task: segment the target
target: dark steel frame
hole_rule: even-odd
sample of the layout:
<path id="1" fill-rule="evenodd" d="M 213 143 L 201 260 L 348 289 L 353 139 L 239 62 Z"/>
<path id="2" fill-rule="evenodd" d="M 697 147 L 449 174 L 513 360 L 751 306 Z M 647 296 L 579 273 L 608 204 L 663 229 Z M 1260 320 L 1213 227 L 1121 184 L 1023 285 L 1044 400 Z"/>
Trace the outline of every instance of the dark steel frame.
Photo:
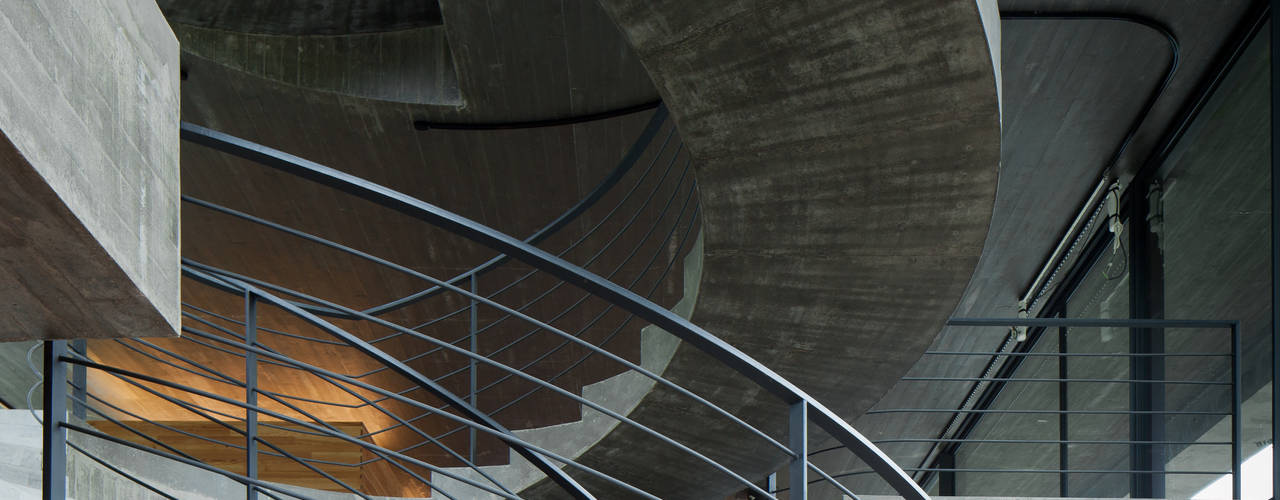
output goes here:
<path id="1" fill-rule="evenodd" d="M 66 352 L 64 342 L 51 342 L 46 351 L 45 386 L 48 400 L 65 403 L 65 368 L 99 370 L 211 421 L 235 416 L 161 394 L 143 384 L 167 387 L 246 410 L 244 444 L 219 443 L 243 449 L 248 466 L 244 475 L 213 469 L 137 430 L 129 430 L 169 451 L 143 446 L 73 423 L 51 402 L 45 421 L 46 437 L 55 440 L 70 430 L 216 472 L 246 485 L 246 498 L 300 496 L 260 481 L 254 469 L 260 453 L 287 457 L 359 496 L 368 497 L 315 467 L 325 461 L 299 459 L 257 435 L 257 427 L 276 425 L 258 421 L 257 413 L 303 428 L 301 432 L 334 437 L 356 444 L 384 458 L 393 457 L 441 472 L 398 451 L 382 448 L 341 433 L 287 401 L 284 395 L 260 389 L 257 378 L 258 365 L 265 363 L 307 371 L 336 386 L 343 384 L 377 393 L 374 398 L 360 397 L 364 404 L 378 408 L 377 400 L 394 400 L 460 423 L 460 427 L 496 436 L 575 498 L 596 498 L 560 467 L 569 466 L 648 498 L 654 496 L 517 437 L 474 404 L 479 391 L 474 375 L 477 363 L 495 367 L 643 431 L 720 470 L 770 499 L 773 495 L 702 454 L 617 413 L 514 368 L 476 353 L 476 307 L 491 307 L 579 345 L 688 396 L 771 443 L 789 456 L 791 476 L 797 485 L 808 485 L 810 472 L 852 497 L 853 493 L 808 460 L 809 425 L 815 425 L 867 463 L 898 493 L 912 500 L 928 497 L 902 470 L 845 421 L 768 368 L 685 319 L 633 291 L 537 247 L 391 189 L 276 150 L 186 123 L 181 128 L 182 139 L 325 185 L 400 212 L 486 246 L 499 253 L 491 262 L 512 258 L 582 290 L 594 298 L 694 345 L 789 405 L 787 443 L 783 444 L 706 400 L 636 365 L 523 313 L 479 293 L 475 270 L 449 280 L 440 280 L 332 242 L 260 219 L 253 221 L 373 261 L 430 282 L 433 287 L 418 294 L 447 292 L 463 296 L 471 317 L 465 341 L 470 349 L 435 339 L 377 317 L 378 311 L 359 311 L 258 280 L 184 259 L 183 276 L 244 298 L 243 335 L 192 313 L 182 314 L 215 334 L 184 326 L 185 340 L 244 358 L 245 376 L 242 382 L 174 352 L 140 340 L 135 342 L 191 366 L 184 371 L 245 390 L 242 402 L 165 379 L 89 360 L 83 347 Z M 259 334 L 289 335 L 256 325 L 259 303 L 301 319 L 334 339 L 323 342 L 352 347 L 393 373 L 412 382 L 411 388 L 399 392 L 378 388 L 353 377 L 291 359 L 261 344 Z M 471 376 L 466 393 L 459 396 L 368 342 L 326 321 L 319 314 L 363 321 L 437 344 L 438 348 L 467 356 Z M 126 411 L 86 392 L 83 377 L 72 381 L 75 404 L 126 428 L 123 424 L 86 403 L 91 399 L 118 411 Z M 441 408 L 427 406 L 403 395 L 412 390 L 424 390 L 445 403 Z M 314 424 L 261 407 L 263 397 L 314 420 Z M 661 107 L 642 138 L 647 144 L 666 117 Z M 207 202 L 189 201 L 227 213 L 234 212 Z M 472 482 L 468 483 L 501 496 L 515 497 Z M 48 474 L 65 477 L 65 471 L 51 467 Z M 684 203 L 686 207 L 696 188 L 693 183 Z M 48 449 L 66 449 L 54 440 Z M 66 463 L 51 453 L 50 462 Z M 400 426 L 409 426 L 408 420 L 397 417 Z M 178 367 L 151 354 L 150 358 Z M 134 476 L 128 478 L 152 489 Z M 474 458 L 474 448 L 463 452 Z M 445 408 L 461 413 L 453 417 Z"/>
<path id="2" fill-rule="evenodd" d="M 913 408 L 873 410 L 867 414 L 894 413 L 950 412 L 977 414 L 1056 414 L 1061 419 L 1070 414 L 1112 414 L 1145 417 L 1174 414 L 1217 415 L 1230 416 L 1231 430 L 1231 471 L 1170 471 L 1131 467 L 1127 470 L 1072 470 L 1062 461 L 1058 469 L 958 469 L 953 462 L 935 461 L 932 466 L 909 469 L 921 472 L 946 474 L 946 479 L 954 480 L 955 472 L 1057 473 L 1064 498 L 1066 475 L 1086 473 L 1127 474 L 1132 477 L 1183 474 L 1232 474 L 1233 496 L 1239 499 L 1241 491 L 1241 385 L 1239 321 L 1229 320 L 1100 319 L 1099 319 L 1057 318 L 953 318 L 947 321 L 948 326 L 973 327 L 987 326 L 1036 328 L 1041 331 L 1051 328 L 1057 328 L 1059 335 L 1066 336 L 1066 328 L 1087 328 L 1110 327 L 1161 332 L 1165 329 L 1184 328 L 1229 329 L 1231 353 L 1140 353 L 1114 354 L 1058 352 L 1052 353 L 1024 352 L 1005 354 L 1019 359 L 1039 354 L 1057 358 L 1062 362 L 1073 356 L 1099 356 L 1149 359 L 1182 356 L 1218 356 L 1230 358 L 1230 382 L 1206 381 L 1055 379 L 1033 379 L 1013 377 L 988 378 L 994 385 L 1010 382 L 1055 382 L 1059 384 L 1059 410 L 960 410 L 944 408 Z M 1064 383 L 1074 381 L 1122 383 L 1152 386 L 1177 383 L 1199 383 L 1231 386 L 1231 407 L 1229 412 L 1199 412 L 1141 409 L 1096 411 L 1088 410 L 1066 410 Z M 953 445 L 942 452 L 954 458 L 954 447 L 964 443 L 991 442 L 1031 444 L 1060 444 L 1059 453 L 1064 454 L 1066 445 L 1083 442 L 1068 439 L 1063 424 L 1059 429 L 1059 440 L 988 439 L 970 440 L 965 437 L 926 439 L 892 439 L 876 442 L 933 442 Z M 1216 442 L 1172 442 L 1161 439 L 1134 439 L 1127 441 L 1102 441 L 1089 444 L 1127 444 L 1131 446 L 1162 446 L 1176 444 L 1221 445 Z M 906 377 L 903 381 L 939 381 L 944 380 L 971 381 L 975 379 L 961 377 Z M 940 352 L 930 351 L 926 355 L 958 355 L 985 356 L 991 353 Z M 953 483 L 939 486 L 939 491 L 956 491 Z M 1059 364 L 1059 374 L 1064 375 L 1065 364 Z"/>
<path id="3" fill-rule="evenodd" d="M 928 498 L 924 491 L 867 439 L 841 418 L 798 388 L 756 360 L 678 315 L 660 307 L 632 292 L 534 246 L 397 191 L 295 156 L 188 123 L 182 123 L 181 134 L 183 139 L 261 164 L 347 193 L 395 210 L 486 246 L 558 278 L 603 299 L 707 353 L 719 362 L 735 370 L 788 404 L 806 403 L 811 422 L 816 424 L 869 465 L 898 493 L 909 499 Z"/>

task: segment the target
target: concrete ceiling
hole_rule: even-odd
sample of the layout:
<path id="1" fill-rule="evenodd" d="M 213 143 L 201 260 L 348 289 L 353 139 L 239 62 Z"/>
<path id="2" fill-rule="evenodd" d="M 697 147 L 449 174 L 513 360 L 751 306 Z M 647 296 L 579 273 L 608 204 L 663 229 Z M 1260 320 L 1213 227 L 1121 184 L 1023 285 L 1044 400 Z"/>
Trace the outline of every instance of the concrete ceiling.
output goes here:
<path id="1" fill-rule="evenodd" d="M 1170 58 L 1170 45 L 1160 33 L 1140 24 L 1111 20 L 1028 20 L 1003 21 L 1003 118 L 1001 172 L 995 210 L 981 260 L 954 315 L 958 317 L 1015 317 L 1018 301 L 1112 159 L 1149 96 L 1158 88 Z M 1204 3 L 1195 1 L 1135 2 L 1001 0 L 1001 11 L 1037 11 L 1047 13 L 1122 13 L 1144 17 L 1168 26 L 1180 43 L 1180 63 L 1173 78 L 1110 171 L 1125 180 L 1144 163 L 1247 10 L 1249 1 Z M 946 427 L 950 414 L 881 414 L 862 417 L 854 425 L 874 439 L 898 437 L 933 438 Z M 968 390 L 960 384 L 927 384 L 900 383 L 875 408 L 954 408 L 960 405 Z M 932 350 L 996 351 L 1008 330 L 997 328 L 944 328 Z M 979 376 L 989 358 L 926 357 L 910 371 L 912 376 Z M 923 466 L 929 444 L 885 444 L 884 449 L 904 467 Z M 864 469 L 857 463 L 832 459 L 835 470 Z"/>
<path id="2" fill-rule="evenodd" d="M 852 419 L 871 406 L 920 355 L 956 302 L 975 265 L 990 218 L 998 154 L 998 127 L 995 77 L 977 7 L 973 2 L 808 2 L 803 9 L 784 2 L 744 5 L 619 0 L 603 2 L 636 48 L 672 112 L 699 165 L 707 241 L 703 283 L 693 320 L 771 367 L 840 414 Z M 649 487 L 662 498 L 712 498 L 734 488 L 733 481 L 633 430 L 621 428 L 582 458 L 584 463 Z M 781 465 L 784 456 L 677 395 L 657 389 L 631 416 L 751 477 L 761 477 Z M 695 349 L 683 345 L 665 375 L 767 431 L 780 432 L 785 413 L 774 397 L 753 387 Z"/>

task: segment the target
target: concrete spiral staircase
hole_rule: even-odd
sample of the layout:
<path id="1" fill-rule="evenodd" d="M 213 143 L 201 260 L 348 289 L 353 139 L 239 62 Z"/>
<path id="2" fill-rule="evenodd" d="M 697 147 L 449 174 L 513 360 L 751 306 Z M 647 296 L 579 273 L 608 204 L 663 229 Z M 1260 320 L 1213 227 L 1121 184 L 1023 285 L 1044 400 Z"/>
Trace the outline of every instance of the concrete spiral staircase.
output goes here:
<path id="1" fill-rule="evenodd" d="M 770 366 L 850 421 L 869 408 L 918 358 L 958 299 L 979 256 L 991 211 L 999 151 L 998 82 L 978 5 L 971 1 L 771 2 L 736 3 L 620 0 L 550 2 L 440 0 L 440 19 L 425 14 L 409 25 L 389 27 L 353 21 L 340 28 L 310 25 L 308 16 L 265 29 L 260 18 L 209 17 L 208 12 L 234 13 L 238 0 L 205 2 L 161 1 L 184 47 L 183 119 L 275 147 L 399 189 L 514 235 L 526 234 L 580 197 L 631 142 L 645 117 L 630 116 L 579 125 L 468 134 L 413 130 L 413 122 L 508 122 L 593 113 L 662 98 L 668 105 L 698 172 L 703 225 L 697 258 L 684 264 L 661 301 Z M 183 191 L 370 250 L 413 267 L 457 271 L 476 263 L 477 247 L 436 241 L 437 233 L 407 234 L 402 220 L 342 202 L 199 148 L 183 148 Z M 372 305 L 419 290 L 421 286 L 319 253 L 299 257 L 295 248 L 206 214 L 187 209 L 183 220 L 186 254 L 345 303 Z M 628 482 L 650 485 L 663 498 L 700 498 L 732 492 L 733 485 L 701 467 L 633 444 L 644 440 L 632 430 L 598 425 L 572 401 L 542 398 L 504 422 L 534 439 L 579 436 L 564 451 Z M 632 394 L 611 403 L 673 438 L 715 450 L 711 456 L 748 476 L 762 476 L 782 466 L 737 435 L 689 425 L 710 417 L 681 405 L 670 391 L 651 388 L 599 365 L 571 381 L 573 390 L 605 396 L 626 387 Z M 763 418 L 779 411 L 726 370 L 689 346 L 655 342 L 637 326 L 617 350 L 766 430 L 779 427 Z M 512 464 L 505 446 L 488 442 L 477 455 L 480 464 L 508 470 L 532 497 L 553 497 L 552 486 Z M 425 373 L 444 374 L 460 360 L 421 365 Z M 188 302 L 219 302 L 194 292 Z M 513 391 L 495 390 L 493 406 Z M 317 218 L 313 206 L 332 209 Z"/>

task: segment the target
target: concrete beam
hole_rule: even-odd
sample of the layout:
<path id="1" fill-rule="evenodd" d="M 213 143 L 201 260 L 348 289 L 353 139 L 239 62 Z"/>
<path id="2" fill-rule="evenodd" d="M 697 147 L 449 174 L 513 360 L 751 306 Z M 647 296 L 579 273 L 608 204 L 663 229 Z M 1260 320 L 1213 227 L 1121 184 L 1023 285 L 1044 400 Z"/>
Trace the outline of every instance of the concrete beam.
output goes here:
<path id="1" fill-rule="evenodd" d="M 0 340 L 174 335 L 179 318 L 178 147 L 178 45 L 154 2 L 119 0 L 50 0 L 0 3 L 0 66 L 13 69 L 0 75 L 0 275 Z"/>

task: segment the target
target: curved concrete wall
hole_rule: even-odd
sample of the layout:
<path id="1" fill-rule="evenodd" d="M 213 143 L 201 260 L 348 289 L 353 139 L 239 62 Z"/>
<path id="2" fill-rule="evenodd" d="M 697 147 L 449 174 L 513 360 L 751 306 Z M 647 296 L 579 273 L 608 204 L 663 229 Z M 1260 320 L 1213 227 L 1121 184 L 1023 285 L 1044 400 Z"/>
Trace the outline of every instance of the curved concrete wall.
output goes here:
<path id="1" fill-rule="evenodd" d="M 957 302 L 978 260 L 991 214 L 999 155 L 999 112 L 993 60 L 977 4 L 971 0 L 748 2 L 735 3 L 632 0 L 605 0 L 601 2 L 629 38 L 668 105 L 698 166 L 706 236 L 706 257 L 699 303 L 692 320 L 768 365 L 850 421 L 865 411 L 919 358 Z M 712 498 L 742 488 L 723 475 L 633 430 L 620 428 L 580 459 L 665 498 Z M 699 450 L 749 478 L 760 478 L 784 464 L 785 455 L 666 390 L 656 389 L 630 416 Z M 665 375 L 776 436 L 781 436 L 786 414 L 781 404 L 696 350 L 682 344 Z M 524 493 L 531 497 L 554 495 L 544 483 Z"/>
<path id="2" fill-rule="evenodd" d="M 395 102 L 456 106 L 463 104 L 453 63 L 453 56 L 442 25 L 380 33 L 340 35 L 291 35 L 244 33 L 199 27 L 175 22 L 172 26 L 185 51 L 253 75 L 304 88 Z"/>

